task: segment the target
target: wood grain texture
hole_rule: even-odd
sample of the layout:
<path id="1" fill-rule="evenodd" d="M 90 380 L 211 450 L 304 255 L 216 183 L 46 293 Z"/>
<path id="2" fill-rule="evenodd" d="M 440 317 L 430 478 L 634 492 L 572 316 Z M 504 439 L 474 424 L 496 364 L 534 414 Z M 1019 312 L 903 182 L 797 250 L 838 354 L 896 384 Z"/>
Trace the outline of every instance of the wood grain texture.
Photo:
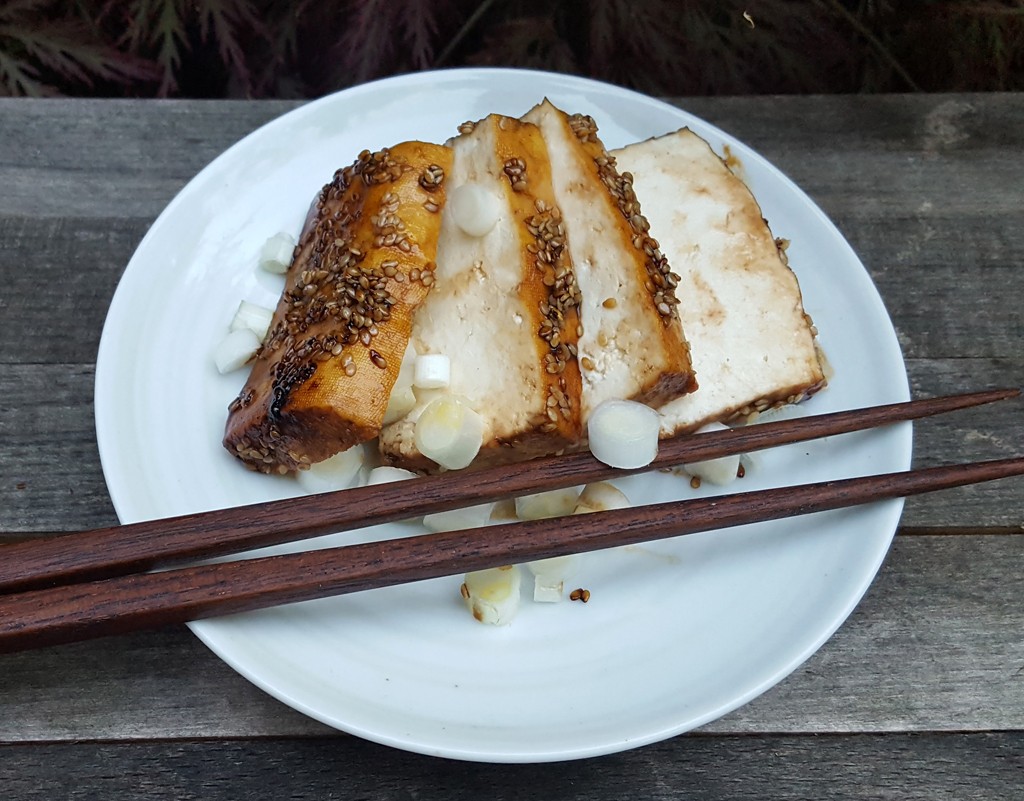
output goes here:
<path id="1" fill-rule="evenodd" d="M 113 801 L 130 798 L 209 801 L 265 798 L 312 799 L 357 799 L 364 801 L 477 801 L 482 797 L 516 801 L 586 799 L 609 801 L 630 798 L 658 801 L 685 799 L 749 801 L 810 799 L 916 801 L 1007 801 L 1024 793 L 1024 736 L 1020 733 L 982 733 L 965 736 L 942 735 L 731 737 L 691 736 L 595 760 L 533 766 L 469 764 L 392 751 L 380 745 L 336 737 L 278 740 L 128 744 L 91 743 L 0 747 L 0 781 L 13 799 L 98 798 Z"/>
<path id="2" fill-rule="evenodd" d="M 13 364 L 0 368 L 0 396 L 4 413 L 0 415 L 0 542 L 21 537 L 31 531 L 62 531 L 115 525 L 117 520 L 102 478 L 93 425 L 93 370 L 91 365 L 61 364 Z M 915 429 L 915 465 L 929 466 L 951 461 L 1010 457 L 1021 452 L 1020 423 L 1024 402 L 1016 400 L 988 409 L 968 410 L 918 423 Z M 905 527 L 962 526 L 1020 527 L 1024 522 L 1024 489 L 1018 483 L 1004 482 L 981 488 L 969 488 L 908 500 L 902 522 Z M 1007 366 L 1002 360 L 976 359 L 907 360 L 911 386 L 916 396 L 930 396 L 949 391 L 966 391 L 979 386 L 1024 386 L 1024 358 Z"/>
<path id="3" fill-rule="evenodd" d="M 866 597 L 839 631 L 791 677 L 749 704 L 701 730 L 716 733 L 811 733 L 877 731 L 1024 730 L 1024 598 L 1024 536 L 900 536 Z M 323 733 L 325 728 L 285 708 L 230 671 L 184 629 L 170 629 L 19 654 L 0 655 L 1 697 L 0 742 L 146 738 L 290 736 Z"/>
<path id="4" fill-rule="evenodd" d="M 1011 388 L 933 397 L 883 405 L 662 439 L 653 461 L 640 468 L 610 468 L 585 451 L 420 478 L 415 495 L 394 483 L 190 514 L 175 518 L 78 531 L 71 537 L 40 537 L 5 549 L 0 565 L 0 592 L 11 593 L 140 573 L 159 567 L 412 518 L 548 490 L 566 488 L 767 449 L 951 413 L 983 405 L 1020 399 L 1020 389 Z M 912 474 L 891 477 L 854 495 L 852 487 L 840 496 L 838 484 L 832 484 L 804 502 L 770 510 L 777 500 L 751 501 L 749 509 L 732 515 L 729 526 L 774 516 L 810 513 L 812 508 L 838 508 L 894 495 L 907 496 L 1019 475 L 1012 462 L 994 471 L 992 459 L 962 464 L 949 479 L 917 482 Z M 522 539 L 526 548 L 548 542 L 556 549 L 557 531 L 545 523 L 527 522 L 512 529 L 463 534 L 469 541 L 506 540 Z M 680 514 L 689 522 L 675 530 L 680 534 L 723 526 L 722 512 L 731 499 L 719 496 L 710 507 L 695 497 Z M 626 531 L 624 516 L 647 514 L 643 509 L 619 512 L 611 524 L 602 522 L 608 517 L 588 518 L 588 539 L 599 528 L 609 529 L 600 547 L 611 545 L 617 533 Z M 395 555 L 385 556 L 381 579 L 399 572 Z M 198 588 L 196 573 L 177 580 L 194 593 Z M 498 564 L 525 560 L 526 554 L 507 553 Z M 244 584 L 264 584 L 267 575 L 253 572 Z M 753 499 L 761 498 L 737 485 L 732 494 Z M 163 624 L 198 619 L 187 616 L 163 620 Z M 222 586 L 217 596 L 224 601 L 228 588 Z M 28 632 L 20 615 L 15 615 L 24 634 Z M 454 553 L 454 543 L 440 550 Z M 932 466 L 931 473 L 949 468 Z"/>
<path id="5" fill-rule="evenodd" d="M 63 644 L 401 584 L 642 543 L 885 500 L 1024 475 L 1024 457 L 830 481 L 613 510 L 596 515 L 573 515 L 557 520 L 534 520 L 397 538 L 385 543 L 356 543 L 333 548 L 180 567 L 175 570 L 128 574 L 74 585 L 38 586 L 52 566 L 61 567 L 61 553 L 44 547 L 60 540 L 11 546 L 13 553 L 26 552 L 28 560 L 41 546 L 45 555 L 41 572 L 22 571 L 14 554 L 9 585 L 21 591 L 27 581 L 33 590 L 0 596 L 0 654 Z M 241 524 L 246 516 L 233 518 Z"/>
<path id="6" fill-rule="evenodd" d="M 152 220 L 190 179 L 221 152 L 259 126 L 297 106 L 296 102 L 274 101 L 251 103 L 236 101 L 158 101 L 59 99 L 37 102 L 21 99 L 0 98 L 0 139 L 4 144 L 0 167 L 0 178 L 6 190 L 0 200 L 0 216 L 65 219 L 134 217 Z"/>
<path id="7" fill-rule="evenodd" d="M 181 627 L 0 658 L 0 751 L 0 784 L 5 798 L 303 798 L 577 798 L 783 798 L 1004 799 L 1024 796 L 1024 491 L 1017 481 L 909 500 L 892 552 L 862 603 L 836 635 L 785 682 L 698 733 L 625 754 L 575 764 L 534 768 L 469 766 L 405 754 L 333 733 L 266 696 L 226 667 Z M 133 251 L 155 217 L 197 171 L 248 132 L 298 104 L 288 102 L 0 101 L 0 386 L 0 540 L 116 522 L 99 467 L 92 421 L 93 363 L 107 304 Z M 1024 226 L 1020 225 L 1024 162 L 1024 94 L 683 99 L 676 104 L 738 136 L 797 182 L 835 222 L 866 265 L 893 319 L 915 395 L 1023 384 Z M 914 461 L 923 467 L 954 459 L 998 458 L 1021 453 L 1021 404 L 995 414 L 983 408 L 917 424 Z M 785 221 L 771 221 L 778 235 L 785 235 Z"/>

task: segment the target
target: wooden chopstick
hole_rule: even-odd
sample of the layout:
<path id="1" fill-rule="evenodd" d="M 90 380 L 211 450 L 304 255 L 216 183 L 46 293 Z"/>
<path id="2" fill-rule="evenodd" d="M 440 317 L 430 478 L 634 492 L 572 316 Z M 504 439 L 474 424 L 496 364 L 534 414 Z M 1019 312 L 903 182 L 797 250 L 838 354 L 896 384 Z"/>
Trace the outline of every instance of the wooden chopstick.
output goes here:
<path id="1" fill-rule="evenodd" d="M 518 523 L 377 542 L 120 577 L 68 587 L 59 587 L 0 597 L 0 652 L 9 652 L 168 625 L 215 616 L 387 586 L 565 554 L 595 550 L 844 507 L 1024 474 L 1024 457 L 950 466 L 631 508 L 625 510 Z"/>
<path id="2" fill-rule="evenodd" d="M 521 464 L 456 472 L 416 480 L 414 493 L 403 483 L 363 487 L 126 525 L 58 535 L 0 547 L 0 594 L 129 574 L 203 558 L 228 554 L 532 493 L 710 459 L 910 420 L 1016 397 L 1021 390 L 1009 388 L 933 398 L 747 426 L 726 431 L 681 436 L 661 442 L 655 462 L 637 470 L 610 469 L 586 452 L 532 460 Z"/>

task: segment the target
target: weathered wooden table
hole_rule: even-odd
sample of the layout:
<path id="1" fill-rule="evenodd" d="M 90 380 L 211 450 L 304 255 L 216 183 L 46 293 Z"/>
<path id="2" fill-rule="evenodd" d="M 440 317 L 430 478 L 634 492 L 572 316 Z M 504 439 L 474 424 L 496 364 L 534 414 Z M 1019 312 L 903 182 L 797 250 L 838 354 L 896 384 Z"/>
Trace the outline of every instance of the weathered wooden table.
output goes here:
<path id="1" fill-rule="evenodd" d="M 910 500 L 892 551 L 866 598 L 841 630 L 794 675 L 750 704 L 694 733 L 622 754 L 580 762 L 537 766 L 497 766 L 452 762 L 395 751 L 326 729 L 262 694 L 213 656 L 184 627 L 0 657 L 0 794 L 4 799 L 127 798 L 563 799 L 775 798 L 1008 799 L 1024 797 L 1024 484 L 1013 480 Z M 249 131 L 294 106 L 286 102 L 0 101 L 0 543 L 42 532 L 116 524 L 100 469 L 93 429 L 93 363 L 105 313 L 120 275 L 147 227 L 179 189 L 212 158 Z M 987 95 L 691 99 L 678 104 L 741 138 L 785 171 L 823 207 L 858 251 L 880 289 L 898 330 L 915 396 L 1024 383 L 1024 95 Z M 1021 402 L 920 423 L 915 434 L 916 465 L 1021 454 Z"/>

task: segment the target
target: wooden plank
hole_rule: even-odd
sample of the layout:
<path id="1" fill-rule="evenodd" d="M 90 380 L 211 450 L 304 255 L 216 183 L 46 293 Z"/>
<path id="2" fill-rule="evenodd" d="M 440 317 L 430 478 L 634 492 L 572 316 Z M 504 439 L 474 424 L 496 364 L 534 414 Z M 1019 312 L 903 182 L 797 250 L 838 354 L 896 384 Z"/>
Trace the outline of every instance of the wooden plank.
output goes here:
<path id="1" fill-rule="evenodd" d="M 0 364 L 94 364 L 106 313 L 118 282 L 132 254 L 148 228 L 149 221 L 129 218 L 37 218 L 0 216 L 0 286 L 4 287 L 0 307 Z"/>
<path id="2" fill-rule="evenodd" d="M 1024 250 L 1024 227 L 1019 225 L 1019 188 L 1024 182 L 1024 164 L 1004 155 L 1024 138 L 1024 101 L 1000 95 L 994 101 L 925 96 L 910 98 L 776 98 L 682 102 L 746 140 L 795 179 L 839 225 L 863 259 L 889 306 L 907 356 L 924 358 L 944 356 L 1013 357 L 1024 330 L 1014 299 L 1024 295 L 1024 274 L 1015 255 Z M 12 155 L 0 165 L 0 179 L 12 188 L 0 201 L 0 277 L 13 291 L 6 313 L 17 315 L 0 330 L 18 332 L 27 315 L 74 301 L 80 309 L 95 291 L 110 296 L 109 281 L 126 262 L 145 227 L 183 184 L 222 149 L 292 104 L 210 104 L 190 100 L 158 105 L 114 100 L 45 104 L 0 100 L 0 133 Z M 105 305 L 97 304 L 83 322 L 92 324 L 82 346 L 93 343 Z M 11 348 L 11 339 L 0 342 L 3 358 L 32 359 L 33 351 Z M 66 130 L 69 142 L 44 135 L 48 128 Z M 58 297 L 39 297 L 40 286 L 63 293 Z M 98 260 L 104 269 L 98 281 L 91 271 Z M 786 234 L 785 221 L 772 221 L 779 234 Z M 986 309 L 983 315 L 964 313 L 964 309 Z M 111 185 L 95 188 L 88 181 L 106 181 Z M 59 182 L 76 181 L 74 191 Z"/>
<path id="3" fill-rule="evenodd" d="M 93 369 L 90 365 L 9 365 L 0 370 L 0 396 L 4 401 L 0 416 L 0 542 L 14 534 L 29 531 L 58 531 L 117 524 L 102 473 L 96 441 L 93 411 Z"/>
<path id="4" fill-rule="evenodd" d="M 0 428 L 0 541 L 25 532 L 70 530 L 117 524 L 103 478 L 95 438 L 92 399 L 94 371 L 89 365 L 9 365 L 0 372 L 0 397 L 4 398 Z M 915 430 L 916 465 L 930 466 L 951 461 L 1001 458 L 1020 454 L 1019 421 L 1023 401 L 1015 400 L 985 408 L 964 411 L 918 423 Z M 988 485 L 964 488 L 908 500 L 902 522 L 905 527 L 1019 527 L 1024 517 L 1024 481 L 1009 480 Z M 951 359 L 947 360 L 911 360 L 908 365 L 914 393 L 919 397 L 1000 385 L 1024 386 L 1024 363 L 995 360 Z"/>
<path id="5" fill-rule="evenodd" d="M 1018 214 L 985 220 L 964 230 L 963 221 L 950 220 L 922 222 L 920 218 L 881 219 L 844 226 L 861 240 L 855 246 L 874 279 L 893 319 L 904 354 L 910 358 L 965 357 L 1015 359 L 1020 355 L 1019 343 L 1024 336 L 1024 315 L 1020 314 L 1019 298 L 1024 296 L 1024 270 L 1015 254 L 1024 253 L 1024 227 L 1018 224 Z M 109 303 L 115 287 L 151 220 L 127 217 L 33 218 L 0 216 L 0 281 L 5 290 L 0 306 L 0 362 L 35 362 L 41 361 L 92 362 Z M 915 237 L 927 241 L 917 245 L 913 257 L 897 252 Z M 929 233 L 914 233 L 924 225 Z M 984 310 L 983 315 L 963 310 Z"/>
<path id="6" fill-rule="evenodd" d="M 819 652 L 778 687 L 694 735 L 603 760 L 530 769 L 469 766 L 407 755 L 336 734 L 261 694 L 181 628 L 0 658 L 0 777 L 5 796 L 230 798 L 264 795 L 272 785 L 275 797 L 469 797 L 651 797 L 1010 798 L 1024 796 L 1024 656 L 1021 570 L 1024 535 L 973 534 L 899 536 L 879 577 L 851 618 Z M 149 224 L 183 185 L 224 148 L 296 103 L 0 100 L 0 182 L 0 450 L 0 541 L 39 531 L 114 523 L 96 455 L 92 418 L 92 363 L 107 305 L 120 273 Z M 835 221 L 865 262 L 893 317 L 916 395 L 1024 383 L 1021 252 L 1020 187 L 1024 185 L 1024 95 L 961 96 L 686 99 L 680 104 L 738 136 L 791 176 Z M 1022 531 L 1024 489 L 1018 481 L 912 500 L 903 517 L 904 531 Z M 1019 452 L 1020 403 L 919 423 L 915 461 L 922 466 L 956 458 L 991 458 Z"/>
<path id="7" fill-rule="evenodd" d="M 92 399 L 94 371 L 92 367 L 73 364 L 13 364 L 0 371 L 0 392 L 4 413 L 0 415 L 0 541 L 22 532 L 71 530 L 117 524 L 100 467 L 95 440 Z M 1020 454 L 1019 421 L 1023 401 L 1015 400 L 980 409 L 963 411 L 916 424 L 915 462 L 921 467 L 952 461 L 1001 458 Z M 901 523 L 908 527 L 954 526 L 1019 527 L 1024 517 L 1024 482 L 1009 480 L 979 487 L 970 487 L 909 500 Z M 981 359 L 911 360 L 908 365 L 914 395 L 925 396 L 1001 385 L 1024 386 L 1024 361 Z"/>
<path id="8" fill-rule="evenodd" d="M 1024 315 L 997 299 L 1004 290 L 1014 297 L 1024 297 L 1024 272 L 1020 268 L 1020 255 L 1024 250 L 1024 228 L 1019 223 L 1024 164 L 1006 155 L 1024 145 L 1024 99 L 1017 95 L 971 96 L 919 95 L 851 98 L 765 98 L 751 105 L 740 99 L 716 98 L 682 104 L 739 136 L 794 179 L 837 224 L 868 268 L 895 322 L 904 352 L 909 357 L 979 356 L 1012 359 L 1024 335 Z M 771 221 L 779 230 L 785 221 Z"/>
<path id="9" fill-rule="evenodd" d="M 529 766 L 466 763 L 400 752 L 351 738 L 324 737 L 280 740 L 127 744 L 93 743 L 0 747 L 0 778 L 7 798 L 144 798 L 177 801 L 252 798 L 399 800 L 444 798 L 448 801 L 566 799 L 667 801 L 688 798 L 762 801 L 766 799 L 926 799 L 930 801 L 1004 801 L 1024 794 L 1024 734 L 1018 732 L 963 735 L 873 735 L 810 737 L 721 737 L 691 736 L 599 759 Z"/>
<path id="10" fill-rule="evenodd" d="M 901 536 L 861 605 L 826 645 L 792 676 L 748 705 L 703 728 L 704 732 L 738 734 L 1024 729 L 1024 606 L 1019 602 L 1024 593 L 1024 536 Z M 167 630 L 0 657 L 4 689 L 0 697 L 0 742 L 316 735 L 327 730 L 261 693 L 210 654 L 184 629 Z"/>
<path id="11" fill-rule="evenodd" d="M 0 197 L 0 216 L 22 217 L 155 217 L 183 185 L 225 149 L 264 123 L 299 104 L 287 101 L 244 102 L 234 101 L 160 101 L 61 99 L 41 101 L 0 98 L 0 142 L 4 142 L 0 173 L 0 183 L 5 190 Z"/>

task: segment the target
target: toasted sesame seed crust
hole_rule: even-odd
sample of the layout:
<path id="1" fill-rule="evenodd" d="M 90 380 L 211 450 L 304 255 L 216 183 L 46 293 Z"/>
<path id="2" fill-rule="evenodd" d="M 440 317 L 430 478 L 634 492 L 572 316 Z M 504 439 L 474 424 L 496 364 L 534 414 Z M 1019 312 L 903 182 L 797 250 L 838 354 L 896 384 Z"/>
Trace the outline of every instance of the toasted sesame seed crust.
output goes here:
<path id="1" fill-rule="evenodd" d="M 352 165 L 338 171 L 313 202 L 267 336 L 257 354 L 249 379 L 229 408 L 224 445 L 250 468 L 263 472 L 287 472 L 303 468 L 377 435 L 409 337 L 413 313 L 429 292 L 433 279 L 437 231 L 445 198 L 444 178 L 451 161 L 450 148 L 412 141 L 376 152 L 363 151 Z"/>
<path id="2" fill-rule="evenodd" d="M 655 406 L 695 390 L 697 385 L 677 308 L 676 286 L 679 280 L 649 232 L 649 226 L 634 192 L 632 175 L 618 172 L 615 161 L 602 144 L 595 121 L 585 114 L 567 114 L 545 100 L 522 118 L 540 126 L 552 157 L 555 193 L 565 219 L 568 247 L 575 263 L 584 301 L 582 316 L 586 329 L 577 344 L 584 368 L 584 415 L 606 397 L 625 397 Z"/>
<path id="3" fill-rule="evenodd" d="M 755 197 L 710 145 L 690 130 L 681 130 L 628 146 L 612 154 L 621 168 L 635 172 L 635 188 L 649 214 L 653 232 L 662 239 L 664 250 L 682 275 L 679 287 L 680 310 L 693 346 L 694 365 L 704 384 L 701 390 L 660 407 L 662 437 L 694 430 L 711 421 L 746 422 L 773 408 L 798 403 L 820 390 L 827 382 L 814 326 L 806 313 L 797 277 L 788 266 L 787 241 L 774 236 Z"/>
<path id="4" fill-rule="evenodd" d="M 497 229 L 481 238 L 468 237 L 450 219 L 443 227 L 439 251 L 438 290 L 420 309 L 412 341 L 432 353 L 443 346 L 452 361 L 452 391 L 472 401 L 485 420 L 485 439 L 474 465 L 522 460 L 577 447 L 582 437 L 580 369 L 577 358 L 580 295 L 566 241 L 561 213 L 555 203 L 547 149 L 537 127 L 512 118 L 495 115 L 460 127 L 461 137 L 453 143 L 456 158 L 452 181 L 474 181 L 500 197 L 501 214 Z M 381 434 L 381 453 L 389 463 L 420 471 L 437 470 L 435 465 L 416 451 L 414 439 L 416 410 L 387 428 Z M 455 342 L 491 343 L 489 347 L 459 352 Z M 494 381 L 482 386 L 468 374 L 492 374 Z M 459 306 L 473 307 L 474 313 L 463 318 Z M 490 364 L 479 364 L 477 359 L 489 359 Z M 507 377 L 515 374 L 514 388 Z"/>

